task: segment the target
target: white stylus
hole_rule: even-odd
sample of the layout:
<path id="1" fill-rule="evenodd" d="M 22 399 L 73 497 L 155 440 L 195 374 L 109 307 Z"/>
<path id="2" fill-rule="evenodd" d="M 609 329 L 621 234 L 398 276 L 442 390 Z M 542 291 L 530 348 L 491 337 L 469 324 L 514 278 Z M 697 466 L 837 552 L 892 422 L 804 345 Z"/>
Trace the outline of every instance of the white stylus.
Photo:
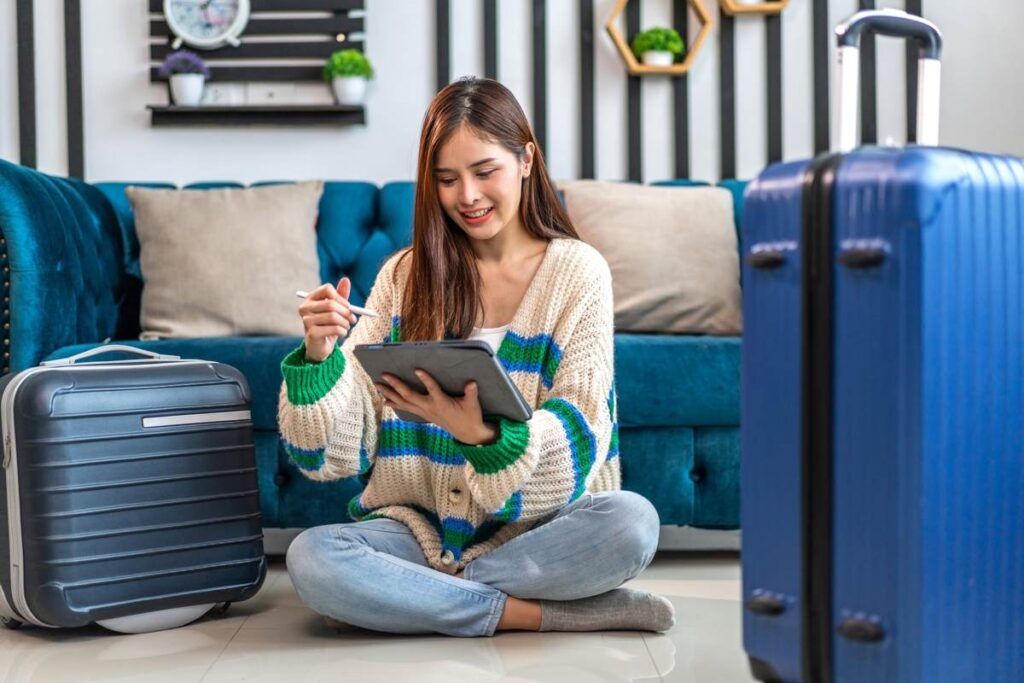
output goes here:
<path id="1" fill-rule="evenodd" d="M 379 314 L 373 310 L 350 304 L 349 307 L 352 312 L 361 315 L 366 315 L 372 317 L 379 317 Z M 304 299 L 308 297 L 309 293 L 298 289 L 294 294 L 299 298 Z"/>

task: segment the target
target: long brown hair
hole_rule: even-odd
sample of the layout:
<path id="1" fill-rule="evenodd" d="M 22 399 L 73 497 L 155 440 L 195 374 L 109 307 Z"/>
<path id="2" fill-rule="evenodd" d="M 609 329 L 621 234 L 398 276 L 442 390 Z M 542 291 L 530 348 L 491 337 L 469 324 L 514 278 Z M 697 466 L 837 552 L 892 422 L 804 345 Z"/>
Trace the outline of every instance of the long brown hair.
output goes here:
<path id="1" fill-rule="evenodd" d="M 401 260 L 411 254 L 412 264 L 404 288 L 401 316 L 401 337 L 402 341 L 439 340 L 449 333 L 457 338 L 468 338 L 482 305 L 480 277 L 470 239 L 449 217 L 440 204 L 434 168 L 439 150 L 460 126 L 467 125 L 482 138 L 501 145 L 521 159 L 531 141 L 535 147 L 530 175 L 524 179 L 518 216 L 526 230 L 535 237 L 550 241 L 557 237 L 579 238 L 557 196 L 535 137 L 524 113 L 514 96 L 506 87 L 494 80 L 469 77 L 451 83 L 437 94 L 426 112 L 420 140 L 414 205 L 413 248 L 401 255 Z"/>

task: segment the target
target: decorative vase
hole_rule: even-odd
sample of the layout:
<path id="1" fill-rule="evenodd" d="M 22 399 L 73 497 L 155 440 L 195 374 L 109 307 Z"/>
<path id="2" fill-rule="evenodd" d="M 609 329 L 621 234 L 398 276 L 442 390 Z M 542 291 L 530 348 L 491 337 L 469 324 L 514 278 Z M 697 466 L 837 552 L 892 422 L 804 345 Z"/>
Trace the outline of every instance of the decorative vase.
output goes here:
<path id="1" fill-rule="evenodd" d="M 331 82 L 333 93 L 339 105 L 362 105 L 364 101 L 366 88 L 366 78 L 359 76 L 343 76 L 341 77 L 334 77 Z"/>
<path id="2" fill-rule="evenodd" d="M 170 78 L 170 86 L 173 100 L 176 105 L 185 106 L 198 106 L 202 97 L 205 79 L 204 74 L 200 74 L 182 73 L 184 74 L 173 74 Z"/>
<path id="3" fill-rule="evenodd" d="M 672 52 L 665 50 L 649 50 L 642 53 L 642 58 L 643 64 L 650 66 L 672 66 L 674 57 Z"/>

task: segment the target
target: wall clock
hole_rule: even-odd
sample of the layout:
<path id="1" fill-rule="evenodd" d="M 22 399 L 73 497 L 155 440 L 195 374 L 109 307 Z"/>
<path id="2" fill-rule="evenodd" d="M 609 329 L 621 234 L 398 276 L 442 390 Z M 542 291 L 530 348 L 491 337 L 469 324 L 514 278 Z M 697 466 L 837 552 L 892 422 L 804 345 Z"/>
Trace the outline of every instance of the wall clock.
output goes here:
<path id="1" fill-rule="evenodd" d="M 240 42 L 238 38 L 246 27 L 250 13 L 250 0 L 164 0 L 164 15 L 170 29 L 176 37 L 171 47 L 178 49 L 183 42 L 198 49 L 215 49 L 225 45 L 238 46 Z"/>

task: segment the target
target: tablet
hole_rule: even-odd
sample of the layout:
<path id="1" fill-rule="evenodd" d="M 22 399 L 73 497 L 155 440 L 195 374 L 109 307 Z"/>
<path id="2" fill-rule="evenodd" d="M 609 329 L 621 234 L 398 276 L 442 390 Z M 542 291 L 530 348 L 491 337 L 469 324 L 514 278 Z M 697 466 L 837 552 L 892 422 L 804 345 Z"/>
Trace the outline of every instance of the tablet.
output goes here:
<path id="1" fill-rule="evenodd" d="M 423 369 L 434 378 L 447 394 L 462 397 L 465 384 L 470 381 L 476 381 L 484 421 L 495 421 L 500 417 L 518 421 L 526 421 L 532 416 L 532 410 L 488 344 L 481 340 L 445 340 L 439 341 L 395 342 L 356 345 L 354 355 L 374 382 L 383 382 L 381 374 L 386 373 L 396 376 L 416 391 L 426 394 L 426 389 L 413 372 L 416 368 Z M 401 419 L 418 422 L 426 422 L 419 416 L 405 411 L 395 410 Z"/>

